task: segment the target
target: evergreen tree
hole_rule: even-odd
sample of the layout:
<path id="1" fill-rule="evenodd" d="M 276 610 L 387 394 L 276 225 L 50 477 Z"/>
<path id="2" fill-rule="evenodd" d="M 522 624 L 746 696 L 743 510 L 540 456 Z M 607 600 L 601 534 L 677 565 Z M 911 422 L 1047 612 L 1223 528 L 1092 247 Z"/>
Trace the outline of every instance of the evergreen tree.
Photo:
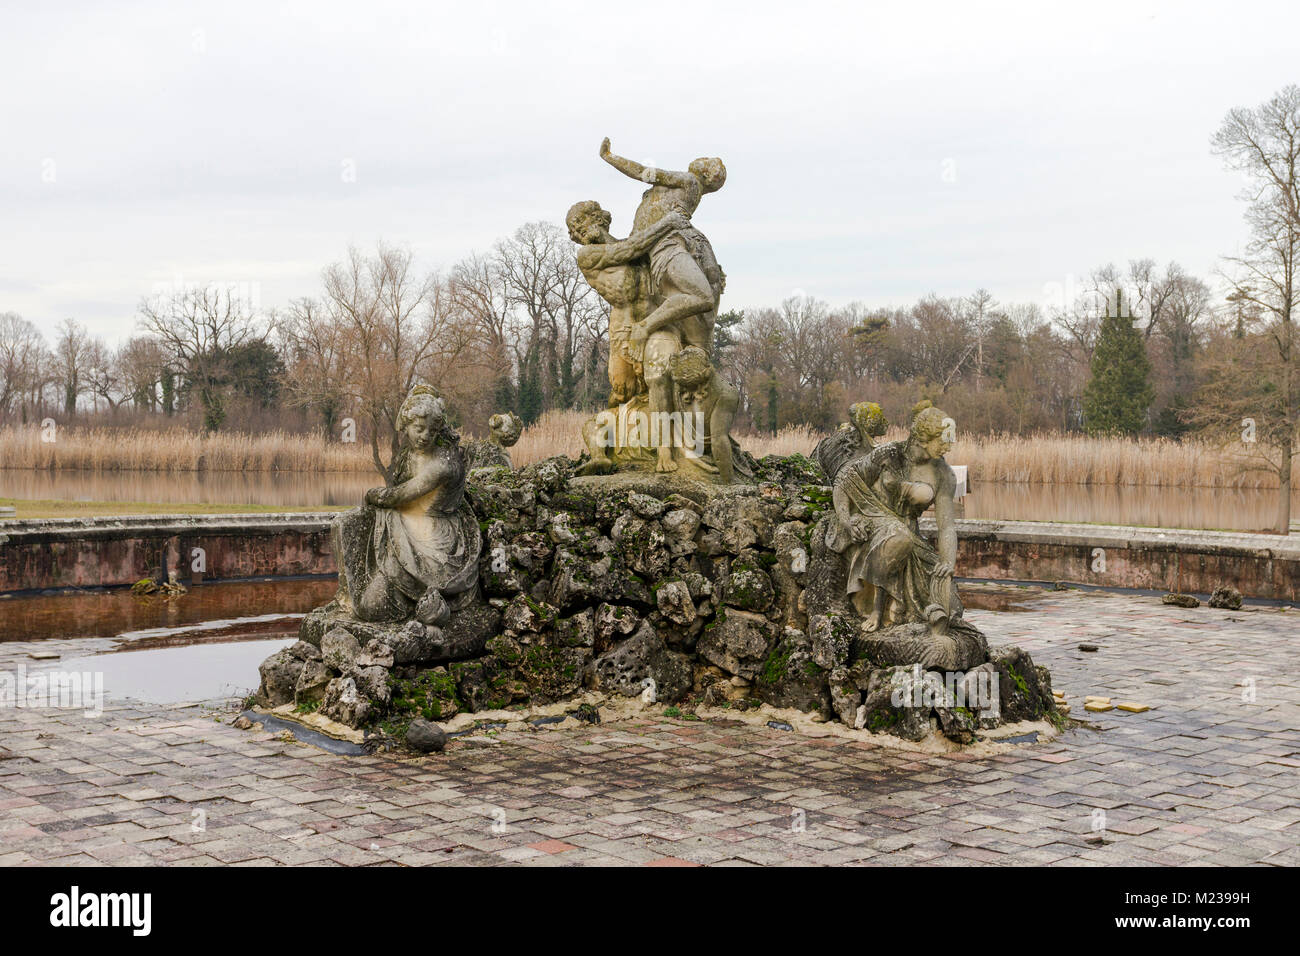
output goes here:
<path id="1" fill-rule="evenodd" d="M 725 368 L 729 366 L 731 352 L 737 342 L 734 330 L 744 322 L 745 316 L 743 311 L 731 310 L 717 315 L 714 327 L 713 342 L 713 361 L 716 367 Z"/>
<path id="2" fill-rule="evenodd" d="M 538 419 L 544 409 L 544 399 L 542 379 L 542 363 L 538 343 L 534 340 L 529 346 L 521 363 L 518 391 L 519 397 L 519 415 L 524 425 L 530 425 Z"/>
<path id="3" fill-rule="evenodd" d="M 1113 308 L 1108 308 L 1101 325 L 1091 365 L 1091 376 L 1084 393 L 1084 410 L 1085 428 L 1089 434 L 1135 434 L 1145 428 L 1148 410 L 1154 399 L 1154 392 L 1149 380 L 1151 367 L 1140 331 L 1134 328 L 1132 316 L 1126 314 L 1121 293 L 1117 290 Z"/>

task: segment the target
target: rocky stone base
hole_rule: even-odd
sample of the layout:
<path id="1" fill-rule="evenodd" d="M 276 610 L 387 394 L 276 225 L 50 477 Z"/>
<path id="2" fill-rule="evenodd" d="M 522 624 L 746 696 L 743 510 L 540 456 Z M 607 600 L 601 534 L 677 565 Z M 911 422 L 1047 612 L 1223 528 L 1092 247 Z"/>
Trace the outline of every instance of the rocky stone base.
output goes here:
<path id="1" fill-rule="evenodd" d="M 899 666 L 904 634 L 867 634 L 846 599 L 841 558 L 824 545 L 831 495 L 818 465 L 802 456 L 757 461 L 755 484 L 725 487 L 650 475 L 575 478 L 573 461 L 556 457 L 514 472 L 503 468 L 477 470 L 468 493 L 484 534 L 479 598 L 442 628 L 356 621 L 338 600 L 307 615 L 296 644 L 262 663 L 258 703 L 321 715 L 351 727 L 381 727 L 390 735 L 404 735 L 412 720 L 446 721 L 461 713 L 535 708 L 593 692 L 691 708 L 789 708 L 866 731 L 917 741 L 936 728 L 954 742 L 969 743 L 983 729 L 1022 720 L 1058 720 L 1048 674 L 1017 647 L 987 649 L 978 631 L 963 624 L 951 652 L 925 666 Z"/>

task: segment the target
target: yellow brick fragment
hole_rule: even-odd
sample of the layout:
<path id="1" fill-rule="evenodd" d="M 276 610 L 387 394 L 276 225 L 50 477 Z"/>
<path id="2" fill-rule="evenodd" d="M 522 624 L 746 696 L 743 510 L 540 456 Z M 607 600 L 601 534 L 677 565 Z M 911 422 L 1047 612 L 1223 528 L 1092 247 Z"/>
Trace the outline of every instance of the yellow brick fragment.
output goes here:
<path id="1" fill-rule="evenodd" d="M 1085 703 L 1085 710 L 1092 712 L 1106 712 L 1114 709 L 1114 706 L 1108 702 L 1104 703 L 1089 701 Z"/>
<path id="2" fill-rule="evenodd" d="M 1120 710 L 1135 713 L 1141 713 L 1149 711 L 1150 706 L 1133 702 L 1120 702 L 1115 706 Z"/>

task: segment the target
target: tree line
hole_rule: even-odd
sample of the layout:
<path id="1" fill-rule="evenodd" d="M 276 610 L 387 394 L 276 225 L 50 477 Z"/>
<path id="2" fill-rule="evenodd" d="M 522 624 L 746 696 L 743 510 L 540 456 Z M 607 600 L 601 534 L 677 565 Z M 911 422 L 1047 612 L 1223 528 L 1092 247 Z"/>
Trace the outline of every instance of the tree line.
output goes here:
<path id="1" fill-rule="evenodd" d="M 1041 302 L 1000 302 L 985 288 L 960 297 L 929 295 L 900 307 L 836 306 L 803 294 L 766 307 L 722 312 L 715 326 L 715 362 L 742 392 L 737 427 L 773 432 L 791 424 L 832 429 L 853 401 L 874 400 L 898 423 L 921 398 L 942 406 L 969 432 L 1152 434 L 1176 439 L 1192 431 L 1228 440 L 1245 433 L 1289 488 L 1296 429 L 1300 421 L 1300 361 L 1293 339 L 1296 255 L 1300 241 L 1300 88 L 1291 85 L 1259 107 L 1232 110 L 1210 146 L 1245 177 L 1249 245 L 1206 279 L 1149 258 L 1095 267 L 1081 280 L 1046 289 Z M 352 250 L 322 271 L 319 289 L 278 309 L 260 310 L 239 288 L 214 285 L 168 289 L 143 299 L 136 312 L 136 333 L 116 349 L 93 337 L 73 318 L 59 324 L 50 338 L 14 312 L 0 313 L 0 424 L 38 420 L 51 414 L 144 424 L 182 420 L 194 427 L 255 429 L 264 423 L 337 435 L 348 418 L 370 446 L 377 468 L 395 449 L 394 417 L 410 386 L 422 380 L 442 390 L 461 424 L 477 431 L 493 412 L 513 410 L 528 424 L 551 409 L 596 410 L 607 403 L 608 308 L 581 277 L 568 236 L 553 223 L 535 222 L 439 274 L 421 271 L 409 250 L 381 243 L 372 251 Z"/>

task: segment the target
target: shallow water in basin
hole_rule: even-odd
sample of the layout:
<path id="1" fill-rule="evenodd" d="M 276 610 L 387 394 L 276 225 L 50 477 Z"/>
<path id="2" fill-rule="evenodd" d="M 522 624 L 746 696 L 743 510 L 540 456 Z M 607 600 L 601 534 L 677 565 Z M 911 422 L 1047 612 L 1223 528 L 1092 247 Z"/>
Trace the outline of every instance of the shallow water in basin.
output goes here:
<path id="1" fill-rule="evenodd" d="M 104 694 L 108 700 L 130 699 L 162 704 L 213 700 L 218 698 L 243 697 L 255 690 L 259 679 L 258 666 L 267 656 L 293 643 L 296 637 L 192 645 L 181 647 L 115 652 L 60 661 L 57 669 L 66 672 L 101 674 Z"/>
<path id="2" fill-rule="evenodd" d="M 209 583 L 191 588 L 186 594 L 175 597 L 133 594 L 127 589 L 49 594 L 28 594 L 0 599 L 0 642 L 120 636 L 132 641 L 151 641 L 157 646 L 236 639 L 236 635 L 255 636 L 293 633 L 298 628 L 298 619 L 306 612 L 331 600 L 337 589 L 337 580 L 332 577 L 248 582 Z"/>

